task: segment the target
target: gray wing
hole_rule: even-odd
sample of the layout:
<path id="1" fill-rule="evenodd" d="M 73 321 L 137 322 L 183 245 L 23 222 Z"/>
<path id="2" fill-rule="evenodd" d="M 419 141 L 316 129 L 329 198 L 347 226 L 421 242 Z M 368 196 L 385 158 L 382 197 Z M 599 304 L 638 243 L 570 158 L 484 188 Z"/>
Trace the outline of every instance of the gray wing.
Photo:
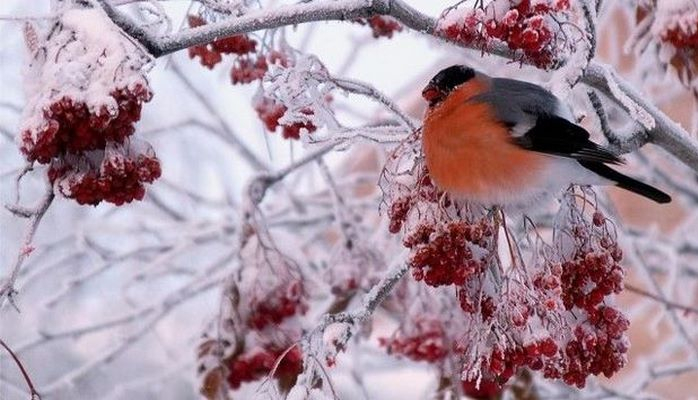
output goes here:
<path id="1" fill-rule="evenodd" d="M 581 162 L 621 164 L 622 160 L 614 154 L 591 141 L 589 133 L 568 118 L 571 113 L 553 94 L 539 86 L 528 82 L 502 78 L 492 78 L 490 91 L 474 97 L 473 101 L 484 101 L 490 104 L 494 109 L 497 117 L 509 126 L 514 143 L 528 150 L 574 159 Z"/>
<path id="2" fill-rule="evenodd" d="M 489 91 L 474 97 L 472 101 L 484 101 L 492 105 L 498 118 L 510 127 L 514 128 L 514 134 L 522 134 L 536 123 L 539 116 L 557 116 L 569 119 L 570 113 L 552 93 L 537 85 L 528 82 L 504 78 L 491 78 L 491 87 Z"/>

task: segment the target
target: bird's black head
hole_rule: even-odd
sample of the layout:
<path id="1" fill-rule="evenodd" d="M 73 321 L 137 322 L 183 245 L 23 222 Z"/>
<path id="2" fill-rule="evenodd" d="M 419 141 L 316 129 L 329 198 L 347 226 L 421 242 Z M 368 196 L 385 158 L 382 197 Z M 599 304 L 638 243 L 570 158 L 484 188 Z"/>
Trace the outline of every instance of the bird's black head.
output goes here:
<path id="1" fill-rule="evenodd" d="M 422 96 L 429 104 L 429 106 L 433 106 L 444 100 L 454 89 L 475 77 L 476 73 L 474 69 L 464 65 L 454 65 L 442 70 L 434 76 L 422 92 Z"/>

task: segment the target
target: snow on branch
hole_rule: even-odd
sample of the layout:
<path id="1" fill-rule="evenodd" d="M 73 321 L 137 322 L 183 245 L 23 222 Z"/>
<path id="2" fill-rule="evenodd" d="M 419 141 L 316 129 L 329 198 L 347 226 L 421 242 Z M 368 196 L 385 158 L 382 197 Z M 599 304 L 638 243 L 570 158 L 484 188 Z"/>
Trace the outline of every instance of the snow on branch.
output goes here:
<path id="1" fill-rule="evenodd" d="M 16 217 L 28 219 L 29 228 L 15 265 L 0 286 L 2 298 L 11 301 L 15 286 L 25 290 L 50 278 L 50 291 L 41 290 L 36 315 L 58 315 L 76 304 L 76 297 L 103 284 L 116 292 L 90 301 L 113 308 L 113 314 L 40 323 L 15 347 L 15 354 L 48 351 L 66 341 L 77 352 L 84 341 L 108 339 L 97 351 L 80 352 L 80 360 L 36 385 L 41 393 L 55 397 L 93 384 L 93 377 L 125 360 L 151 363 L 138 349 L 153 340 L 188 349 L 183 357 L 164 344 L 168 366 L 154 376 L 108 389 L 113 397 L 126 396 L 130 387 L 149 386 L 195 362 L 200 393 L 209 400 L 245 397 L 248 384 L 256 382 L 256 395 L 272 398 L 338 398 L 341 374 L 349 367 L 358 386 L 363 386 L 359 363 L 346 363 L 343 353 L 362 356 L 367 347 L 378 347 L 391 356 L 426 364 L 439 383 L 435 396 L 505 396 L 524 387 L 535 397 L 575 396 L 585 386 L 584 396 L 634 398 L 649 392 L 653 382 L 697 370 L 696 330 L 685 319 L 697 314 L 690 295 L 698 282 L 695 216 L 683 217 L 672 235 L 624 229 L 609 199 L 588 187 L 571 186 L 537 215 L 521 215 L 455 198 L 438 187 L 426 167 L 419 121 L 379 84 L 344 77 L 366 42 L 358 40 L 336 75 L 303 48 L 314 30 L 294 49 L 291 26 L 318 21 L 347 21 L 370 28 L 374 38 L 390 38 L 407 27 L 442 42 L 503 57 L 502 62 L 526 63 L 550 72 L 549 89 L 574 102 L 581 82 L 612 152 L 631 153 L 648 143 L 658 144 L 691 168 L 674 175 L 639 153 L 640 172 L 664 181 L 674 196 L 694 205 L 698 192 L 682 179 L 698 169 L 698 144 L 611 68 L 596 61 L 600 0 L 503 0 L 460 2 L 435 19 L 398 0 L 318 0 L 283 2 L 248 0 L 199 0 L 187 11 L 184 29 L 171 33 L 167 8 L 150 1 L 148 11 L 136 0 L 65 1 L 68 12 L 58 13 L 52 29 L 28 23 L 24 30 L 33 76 L 55 84 L 54 71 L 63 71 L 55 91 L 29 85 L 43 102 L 32 101 L 26 113 L 37 122 L 20 134 L 30 167 L 19 169 L 18 181 L 36 164 L 52 183 L 38 207 L 6 206 Z M 653 353 L 633 388 L 599 381 L 594 376 L 611 377 L 629 362 L 630 325 L 648 304 L 662 307 L 673 331 L 661 351 L 688 347 L 694 360 L 668 366 Z M 194 100 L 193 114 L 172 116 L 172 108 L 144 118 L 142 136 L 160 141 L 173 168 L 145 197 L 144 186 L 161 175 L 153 149 L 133 137 L 142 107 L 152 95 L 147 71 L 153 73 L 153 87 L 161 88 L 158 73 L 170 74 L 183 101 Z M 36 229 L 52 200 L 55 191 L 82 204 L 144 202 L 120 208 L 104 205 L 65 237 L 42 245 L 27 263 Z M 182 62 L 170 59 L 166 68 L 149 71 L 152 59 L 186 49 L 190 59 L 236 85 L 252 84 L 235 93 L 252 98 L 247 110 L 234 101 L 219 104 Z M 222 289 L 193 311 L 206 320 L 169 325 L 186 303 Z M 263 144 L 244 124 L 244 112 L 256 116 L 270 158 L 252 144 Z M 613 299 L 625 289 L 644 298 L 642 304 L 618 305 Z M 82 88 L 96 81 L 101 102 L 92 107 Z M 619 111 L 633 120 L 627 134 L 613 129 Z M 629 259 L 639 266 L 644 285 L 631 282 Z M 70 85 L 75 102 L 56 101 Z M 84 141 L 100 137 L 105 128 L 113 136 L 105 141 Z M 289 162 L 273 159 L 288 146 Z M 194 139 L 164 136 L 195 131 Z M 131 194 L 124 199 L 112 188 L 127 188 Z M 194 329 L 195 333 L 163 328 L 167 325 Z M 338 166 L 333 153 L 347 152 Z M 199 345 L 195 357 L 189 354 L 194 341 Z M 176 332 L 177 343 L 162 332 Z M 98 29 L 89 23 L 110 21 Z M 420 82 L 405 84 L 413 92 Z M 626 240 L 634 246 L 624 254 Z"/>
<path id="2" fill-rule="evenodd" d="M 24 239 L 19 250 L 14 266 L 10 269 L 9 273 L 0 280 L 0 308 L 7 303 L 12 304 L 16 309 L 17 307 L 12 300 L 16 290 L 14 286 L 21 268 L 25 261 L 34 250 L 33 240 L 40 223 L 42 219 L 48 210 L 55 196 L 52 184 L 47 183 L 44 196 L 37 205 L 31 208 L 26 208 L 16 205 L 7 206 L 9 210 L 28 219 Z"/>
<path id="3" fill-rule="evenodd" d="M 162 37 L 155 37 L 139 28 L 137 24 L 117 10 L 107 0 L 98 0 L 115 23 L 141 43 L 152 54 L 157 57 L 203 43 L 208 43 L 219 37 L 310 22 L 337 20 L 352 20 L 378 14 L 391 16 L 406 26 L 416 31 L 448 41 L 437 29 L 437 20 L 423 14 L 399 0 L 366 0 L 316 1 L 253 11 L 241 16 Z M 693 169 L 698 171 L 698 143 L 683 129 L 657 108 L 645 100 L 642 95 L 614 73 L 611 68 L 592 60 L 587 66 L 582 65 L 581 82 L 602 92 L 623 108 L 649 130 L 648 140 L 664 149 Z M 511 58 L 515 55 L 509 50 L 500 46 L 495 46 L 488 49 L 488 53 Z M 584 8 L 588 23 L 593 20 L 592 11 L 585 1 Z M 593 36 L 590 36 L 590 50 L 594 50 Z M 465 47 L 478 48 L 475 43 Z M 571 79 L 573 83 L 578 79 Z"/>

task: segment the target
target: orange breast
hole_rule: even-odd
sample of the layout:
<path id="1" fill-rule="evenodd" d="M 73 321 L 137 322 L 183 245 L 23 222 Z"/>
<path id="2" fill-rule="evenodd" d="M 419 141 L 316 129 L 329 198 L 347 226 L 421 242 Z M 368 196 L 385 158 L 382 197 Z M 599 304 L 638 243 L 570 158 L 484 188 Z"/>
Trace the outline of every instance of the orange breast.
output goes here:
<path id="1" fill-rule="evenodd" d="M 427 165 L 431 176 L 438 186 L 449 193 L 462 196 L 472 200 L 488 203 L 498 203 L 504 198 L 516 198 L 518 193 L 527 191 L 527 185 L 535 185 L 534 181 L 539 180 L 542 172 L 549 160 L 545 155 L 525 150 L 512 143 L 507 127 L 497 122 L 488 105 L 484 103 L 467 102 L 471 97 L 487 89 L 487 83 L 479 80 L 471 80 L 452 93 L 443 103 L 428 111 L 423 125 L 423 144 Z"/>

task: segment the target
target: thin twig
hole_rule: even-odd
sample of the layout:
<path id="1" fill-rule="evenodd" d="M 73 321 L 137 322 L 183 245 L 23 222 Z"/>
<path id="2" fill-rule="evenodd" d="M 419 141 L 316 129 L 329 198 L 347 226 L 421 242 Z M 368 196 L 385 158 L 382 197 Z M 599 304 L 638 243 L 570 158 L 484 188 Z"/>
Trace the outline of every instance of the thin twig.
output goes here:
<path id="1" fill-rule="evenodd" d="M 0 338 L 0 344 L 11 356 L 21 372 L 30 390 L 31 400 L 38 400 L 42 398 L 37 391 L 29 375 L 24 366 L 17 356 L 4 341 Z"/>
<path id="2" fill-rule="evenodd" d="M 649 298 L 655 300 L 660 303 L 667 307 L 676 309 L 684 311 L 686 313 L 693 313 L 698 315 L 698 308 L 692 307 L 685 305 L 680 304 L 669 300 L 638 287 L 626 283 L 624 286 L 627 290 Z"/>

